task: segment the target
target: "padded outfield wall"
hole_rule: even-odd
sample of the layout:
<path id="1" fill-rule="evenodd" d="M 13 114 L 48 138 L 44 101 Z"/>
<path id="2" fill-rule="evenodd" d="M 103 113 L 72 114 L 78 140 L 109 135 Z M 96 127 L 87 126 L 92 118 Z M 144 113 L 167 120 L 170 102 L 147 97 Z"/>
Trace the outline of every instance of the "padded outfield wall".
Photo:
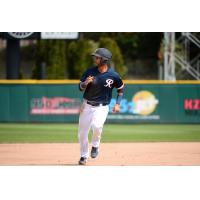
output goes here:
<path id="1" fill-rule="evenodd" d="M 121 105 L 121 111 L 117 114 L 112 114 L 112 106 L 115 102 L 116 94 L 116 90 L 113 91 L 113 98 L 109 106 L 110 110 L 107 120 L 107 123 L 184 123 L 200 123 L 200 81 L 180 81 L 176 82 L 154 81 L 125 81 L 125 93 Z M 16 81 L 0 80 L 0 122 L 73 122 L 77 123 L 82 99 L 82 93 L 78 89 L 78 81 L 59 80 L 55 81 L 46 81 L 26 80 Z"/>

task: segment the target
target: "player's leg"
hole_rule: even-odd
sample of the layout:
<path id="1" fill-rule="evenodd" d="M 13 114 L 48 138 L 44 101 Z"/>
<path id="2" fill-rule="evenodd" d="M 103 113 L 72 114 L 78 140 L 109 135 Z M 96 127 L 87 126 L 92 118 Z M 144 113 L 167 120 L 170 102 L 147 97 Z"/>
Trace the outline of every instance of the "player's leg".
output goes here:
<path id="1" fill-rule="evenodd" d="M 88 158 L 89 156 L 89 152 L 88 154 L 89 149 L 88 142 L 88 133 L 91 126 L 92 118 L 92 113 L 90 107 L 85 103 L 83 103 L 80 114 L 79 119 L 79 126 L 78 135 L 80 146 L 80 157 Z"/>
<path id="2" fill-rule="evenodd" d="M 100 106 L 102 107 L 97 107 L 97 108 L 94 113 L 92 123 L 92 129 L 93 133 L 92 138 L 92 144 L 91 157 L 95 158 L 97 156 L 99 149 L 99 148 L 101 137 L 102 132 L 104 123 L 105 123 L 107 115 L 108 115 L 109 107 L 107 106 Z"/>

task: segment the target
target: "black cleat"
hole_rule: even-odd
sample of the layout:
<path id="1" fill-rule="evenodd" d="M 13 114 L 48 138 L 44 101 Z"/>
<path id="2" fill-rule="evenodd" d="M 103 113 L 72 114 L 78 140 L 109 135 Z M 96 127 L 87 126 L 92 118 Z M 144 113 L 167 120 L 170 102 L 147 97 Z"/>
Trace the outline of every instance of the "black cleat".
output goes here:
<path id="1" fill-rule="evenodd" d="M 98 147 L 92 147 L 91 152 L 91 156 L 92 158 L 96 158 L 98 154 Z"/>
<path id="2" fill-rule="evenodd" d="M 87 158 L 83 157 L 81 157 L 79 161 L 79 165 L 85 165 L 87 161 Z"/>

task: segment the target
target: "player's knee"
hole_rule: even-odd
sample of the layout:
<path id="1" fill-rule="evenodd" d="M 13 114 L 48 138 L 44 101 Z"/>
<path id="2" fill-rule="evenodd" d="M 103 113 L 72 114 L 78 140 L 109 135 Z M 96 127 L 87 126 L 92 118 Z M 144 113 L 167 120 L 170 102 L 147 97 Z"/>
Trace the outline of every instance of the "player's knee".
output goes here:
<path id="1" fill-rule="evenodd" d="M 101 133 L 103 126 L 101 125 L 95 124 L 94 123 L 92 127 L 94 131 L 100 131 Z"/>

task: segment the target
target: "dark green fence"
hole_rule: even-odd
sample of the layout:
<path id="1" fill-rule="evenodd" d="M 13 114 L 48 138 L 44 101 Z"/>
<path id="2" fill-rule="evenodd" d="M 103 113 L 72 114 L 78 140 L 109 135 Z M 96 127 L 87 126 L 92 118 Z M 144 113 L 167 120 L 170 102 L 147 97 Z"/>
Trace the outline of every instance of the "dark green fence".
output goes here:
<path id="1" fill-rule="evenodd" d="M 160 83 L 144 82 L 146 83 L 125 84 L 125 93 L 121 105 L 121 111 L 117 114 L 112 114 L 111 110 L 112 106 L 115 102 L 116 92 L 113 90 L 113 98 L 110 105 L 110 112 L 107 119 L 107 122 L 118 123 L 200 123 L 200 86 L 199 82 L 191 84 L 192 83 L 181 83 L 177 84 L 171 83 Z M 8 83 L 0 83 L 0 122 L 78 122 L 79 109 L 80 109 L 82 94 L 78 89 L 77 83 L 50 83 L 46 84 L 42 83 Z"/>

